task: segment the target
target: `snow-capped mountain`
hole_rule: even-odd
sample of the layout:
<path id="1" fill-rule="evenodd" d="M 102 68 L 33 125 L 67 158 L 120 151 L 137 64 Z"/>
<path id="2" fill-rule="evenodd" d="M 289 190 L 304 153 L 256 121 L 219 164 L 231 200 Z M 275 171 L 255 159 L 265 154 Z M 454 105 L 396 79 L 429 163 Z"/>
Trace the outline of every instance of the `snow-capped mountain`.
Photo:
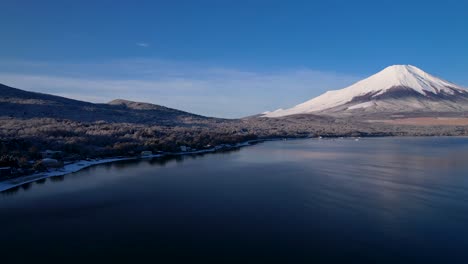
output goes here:
<path id="1" fill-rule="evenodd" d="M 329 91 L 317 97 L 288 109 L 281 109 L 271 112 L 265 112 L 262 116 L 269 117 L 278 117 L 299 114 L 315 113 L 332 114 L 353 114 L 361 112 L 367 113 L 380 112 L 386 112 L 390 113 L 401 112 L 457 112 L 468 111 L 468 90 L 450 82 L 441 79 L 429 74 L 414 66 L 408 65 L 394 65 L 388 67 L 377 73 L 348 87 L 339 90 Z"/>

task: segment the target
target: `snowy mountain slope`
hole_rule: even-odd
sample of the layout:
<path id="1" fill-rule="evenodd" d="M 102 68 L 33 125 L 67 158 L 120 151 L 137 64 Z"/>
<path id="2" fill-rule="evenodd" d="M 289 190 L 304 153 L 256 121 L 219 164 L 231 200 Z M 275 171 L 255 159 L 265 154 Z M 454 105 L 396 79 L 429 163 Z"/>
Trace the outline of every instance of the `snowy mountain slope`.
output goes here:
<path id="1" fill-rule="evenodd" d="M 278 117 L 297 114 L 316 113 L 327 113 L 331 114 L 336 113 L 363 111 L 372 112 L 382 111 L 389 112 L 425 111 L 436 112 L 441 111 L 448 112 L 468 110 L 468 90 L 450 82 L 441 79 L 431 75 L 414 66 L 408 65 L 396 65 L 390 66 L 379 72 L 344 89 L 326 92 L 322 95 L 286 110 L 281 109 L 271 112 L 267 112 L 262 116 L 269 117 Z"/>

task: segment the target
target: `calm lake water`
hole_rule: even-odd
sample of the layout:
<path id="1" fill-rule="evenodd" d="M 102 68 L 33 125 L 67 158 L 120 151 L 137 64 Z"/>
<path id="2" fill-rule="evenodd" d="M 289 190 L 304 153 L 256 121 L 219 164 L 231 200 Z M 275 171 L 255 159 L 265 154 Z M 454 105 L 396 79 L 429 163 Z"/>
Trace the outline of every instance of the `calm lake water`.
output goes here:
<path id="1" fill-rule="evenodd" d="M 18 261 L 56 260 L 65 263 L 72 261 L 123 261 L 149 260 L 153 263 L 183 262 L 188 263 L 270 263 L 274 262 L 293 263 L 325 262 L 356 263 L 468 263 L 468 138 L 366 138 L 359 141 L 349 139 L 321 140 L 312 139 L 268 142 L 231 152 L 181 157 L 177 159 L 122 162 L 97 166 L 69 175 L 36 182 L 0 194 L 0 257 L 2 261 L 14 257 Z"/>

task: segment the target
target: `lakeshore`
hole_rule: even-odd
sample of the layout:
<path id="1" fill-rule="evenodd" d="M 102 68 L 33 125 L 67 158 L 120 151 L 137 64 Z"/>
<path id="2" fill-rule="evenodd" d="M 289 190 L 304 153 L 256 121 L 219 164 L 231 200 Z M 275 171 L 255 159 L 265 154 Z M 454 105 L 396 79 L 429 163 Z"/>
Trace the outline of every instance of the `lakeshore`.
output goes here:
<path id="1" fill-rule="evenodd" d="M 1 192 L 29 183 L 39 180 L 54 177 L 64 176 L 70 174 L 75 173 L 89 167 L 109 163 L 128 160 L 137 160 L 157 158 L 168 157 L 172 156 L 193 155 L 207 153 L 214 153 L 220 151 L 230 150 L 243 147 L 250 146 L 253 144 L 271 141 L 288 140 L 315 139 L 353 139 L 354 141 L 358 141 L 363 137 L 352 137 L 321 136 L 317 137 L 305 137 L 301 138 L 295 137 L 268 138 L 251 140 L 246 141 L 235 144 L 224 144 L 207 149 L 182 152 L 169 152 L 161 154 L 155 154 L 143 156 L 114 157 L 90 160 L 81 160 L 67 164 L 64 167 L 56 169 L 50 169 L 46 172 L 34 173 L 34 174 L 22 176 L 0 181 L 0 192 Z M 448 136 L 452 138 L 466 138 L 462 136 Z M 378 137 L 383 137 L 381 136 L 373 136 L 373 138 Z M 443 136 L 434 136 L 437 137 L 445 137 Z"/>
<path id="2" fill-rule="evenodd" d="M 63 176 L 74 173 L 89 167 L 103 164 L 121 161 L 132 160 L 158 158 L 170 156 L 193 155 L 195 154 L 212 153 L 223 150 L 229 150 L 252 145 L 252 144 L 266 141 L 283 140 L 281 139 L 258 139 L 238 143 L 233 145 L 225 144 L 207 149 L 191 151 L 170 153 L 146 155 L 144 156 L 137 156 L 99 159 L 91 160 L 81 160 L 64 165 L 62 168 L 50 169 L 48 171 L 12 178 L 6 180 L 0 181 L 0 192 L 1 192 L 29 183 L 48 178 Z"/>
<path id="3" fill-rule="evenodd" d="M 73 256 L 78 263 L 91 259 L 106 262 L 119 260 L 152 259 L 158 262 L 185 263 L 194 258 L 208 264 L 212 260 L 223 260 L 226 255 L 236 263 L 248 259 L 257 262 L 313 263 L 325 260 L 335 263 L 345 262 L 351 258 L 361 263 L 445 263 L 461 263 L 467 256 L 465 246 L 467 242 L 466 208 L 468 164 L 464 161 L 468 151 L 468 137 L 394 137 L 362 138 L 357 142 L 352 138 L 315 138 L 300 140 L 278 140 L 256 144 L 238 151 L 223 151 L 219 153 L 117 162 L 85 169 L 67 176 L 53 178 L 13 189 L 0 195 L 0 223 L 6 228 L 2 232 L 2 257 L 30 262 L 38 258 L 63 260 Z"/>

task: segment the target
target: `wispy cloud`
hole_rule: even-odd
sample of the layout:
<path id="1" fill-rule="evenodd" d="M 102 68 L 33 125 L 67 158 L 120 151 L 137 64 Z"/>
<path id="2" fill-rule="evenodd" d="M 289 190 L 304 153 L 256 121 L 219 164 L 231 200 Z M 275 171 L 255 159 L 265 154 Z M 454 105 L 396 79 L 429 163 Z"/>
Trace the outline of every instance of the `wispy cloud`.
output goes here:
<path id="1" fill-rule="evenodd" d="M 151 45 L 149 43 L 141 42 L 135 44 L 137 45 L 137 46 L 145 48 L 149 47 Z"/>
<path id="2" fill-rule="evenodd" d="M 18 88 L 64 96 L 82 100 L 102 103 L 118 98 L 155 103 L 204 115 L 223 117 L 241 117 L 279 108 L 289 107 L 318 95 L 327 90 L 341 88 L 359 79 L 359 77 L 342 74 L 306 69 L 294 69 L 270 72 L 254 71 L 249 71 L 179 62 L 167 62 L 156 60 L 136 60 L 131 60 L 90 63 L 59 64 L 47 63 L 8 63 L 8 67 L 0 61 L 0 82 Z"/>

